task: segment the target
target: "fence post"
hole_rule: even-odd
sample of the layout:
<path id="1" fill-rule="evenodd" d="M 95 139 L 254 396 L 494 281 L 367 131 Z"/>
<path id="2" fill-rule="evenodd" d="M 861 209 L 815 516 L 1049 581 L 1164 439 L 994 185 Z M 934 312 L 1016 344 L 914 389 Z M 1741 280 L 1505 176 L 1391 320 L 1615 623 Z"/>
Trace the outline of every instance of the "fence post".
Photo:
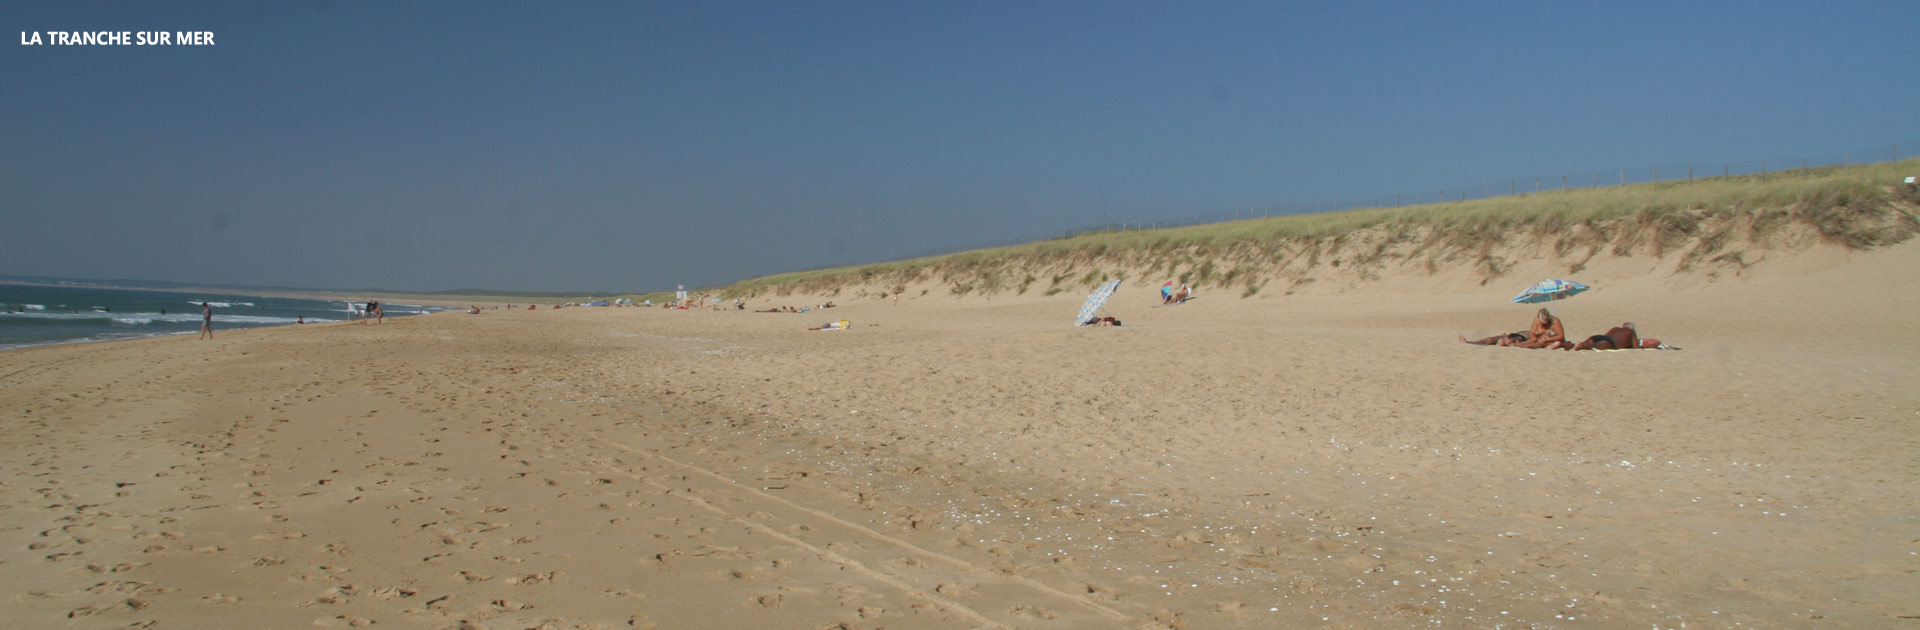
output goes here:
<path id="1" fill-rule="evenodd" d="M 1535 179 L 1536 183 L 1536 192 L 1537 194 L 1540 190 L 1540 178 L 1536 177 Z"/>
<path id="2" fill-rule="evenodd" d="M 1730 164 L 1723 163 L 1723 177 L 1730 177 Z"/>
<path id="3" fill-rule="evenodd" d="M 1510 195 L 1516 194 L 1515 180 L 1510 180 Z"/>
<path id="4" fill-rule="evenodd" d="M 1402 194 L 1396 194 L 1396 207 L 1400 207 L 1402 204 Z"/>
<path id="5" fill-rule="evenodd" d="M 1766 160 L 1762 158 L 1761 163 L 1761 171 L 1763 175 L 1767 173 Z"/>
<path id="6" fill-rule="evenodd" d="M 1659 176 L 1658 167 L 1657 165 L 1653 167 L 1653 182 L 1657 184 L 1659 181 Z"/>
<path id="7" fill-rule="evenodd" d="M 1624 169 L 1621 169 L 1620 174 L 1620 185 L 1624 186 L 1626 182 L 1624 173 Z"/>
<path id="8" fill-rule="evenodd" d="M 1688 180 L 1691 184 L 1694 178 L 1693 169 L 1693 165 L 1689 163 L 1688 168 Z"/>

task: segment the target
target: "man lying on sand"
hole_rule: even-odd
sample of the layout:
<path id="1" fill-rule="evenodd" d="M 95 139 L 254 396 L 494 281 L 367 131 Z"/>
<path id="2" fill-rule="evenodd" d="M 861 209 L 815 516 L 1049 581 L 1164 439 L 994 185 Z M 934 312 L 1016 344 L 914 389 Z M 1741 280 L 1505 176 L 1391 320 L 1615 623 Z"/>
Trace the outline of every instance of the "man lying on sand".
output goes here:
<path id="1" fill-rule="evenodd" d="M 850 328 L 850 320 L 840 320 L 837 322 L 829 322 L 817 327 L 812 327 L 808 329 L 812 331 L 827 330 L 845 330 Z"/>
<path id="2" fill-rule="evenodd" d="M 1627 322 L 1620 326 L 1612 328 L 1603 335 L 1595 335 L 1574 345 L 1571 349 L 1577 351 L 1588 350 L 1659 348 L 1662 343 L 1657 339 L 1644 339 L 1639 337 L 1633 323 Z"/>
<path id="3" fill-rule="evenodd" d="M 1524 333 L 1517 332 L 1494 336 L 1478 340 L 1467 340 L 1462 336 L 1458 337 L 1462 343 L 1477 345 L 1492 345 L 1538 349 L 1544 348 L 1559 349 L 1570 347 L 1566 344 L 1563 323 L 1546 308 L 1540 308 L 1529 330 Z"/>

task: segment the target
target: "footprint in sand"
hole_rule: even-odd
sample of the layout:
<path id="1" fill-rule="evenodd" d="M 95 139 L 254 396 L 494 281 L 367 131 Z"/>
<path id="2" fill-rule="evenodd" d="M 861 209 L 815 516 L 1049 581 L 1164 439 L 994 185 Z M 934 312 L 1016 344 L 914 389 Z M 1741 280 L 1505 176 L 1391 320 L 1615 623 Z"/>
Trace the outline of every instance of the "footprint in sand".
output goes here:
<path id="1" fill-rule="evenodd" d="M 524 585 L 537 584 L 542 582 L 551 581 L 563 573 L 560 571 L 546 571 L 548 572 L 534 573 L 521 576 L 506 578 L 505 583 L 511 585 Z"/>
<path id="2" fill-rule="evenodd" d="M 387 600 L 399 598 L 409 598 L 418 594 L 417 590 L 408 587 L 394 586 L 389 586 L 373 590 L 371 594 L 380 599 Z"/>
<path id="3" fill-rule="evenodd" d="M 644 600 L 647 598 L 644 594 L 635 592 L 627 589 L 610 589 L 603 592 L 609 596 L 637 600 Z"/>
<path id="4" fill-rule="evenodd" d="M 71 618 L 86 617 L 104 613 L 119 611 L 137 611 L 150 607 L 150 603 L 143 600 L 130 598 L 116 603 L 78 608 L 70 611 L 66 617 Z"/>
<path id="5" fill-rule="evenodd" d="M 150 583 L 142 581 L 124 581 L 122 582 L 100 582 L 86 589 L 88 593 L 99 594 L 105 594 L 109 592 L 136 594 L 148 588 Z M 163 588 L 158 592 L 164 592 Z"/>
<path id="6" fill-rule="evenodd" d="M 1116 590 L 1106 586 L 1088 583 L 1084 586 L 1086 596 L 1092 599 L 1108 601 L 1117 601 L 1122 598 Z"/>

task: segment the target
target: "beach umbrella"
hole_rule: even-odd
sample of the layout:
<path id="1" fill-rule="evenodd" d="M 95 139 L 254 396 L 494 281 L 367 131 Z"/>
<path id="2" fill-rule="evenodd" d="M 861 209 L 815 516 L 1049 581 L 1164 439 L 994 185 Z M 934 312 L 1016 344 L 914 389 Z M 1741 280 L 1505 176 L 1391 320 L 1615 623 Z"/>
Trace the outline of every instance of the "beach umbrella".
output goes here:
<path id="1" fill-rule="evenodd" d="M 1088 298 L 1081 308 L 1073 325 L 1082 327 L 1086 322 L 1097 314 L 1122 282 L 1117 279 L 1104 284 L 1090 294 Z"/>
<path id="2" fill-rule="evenodd" d="M 1567 298 L 1587 290 L 1587 286 L 1576 282 L 1554 279 L 1549 279 L 1534 285 L 1513 298 L 1512 302 L 1531 304 L 1548 302 Z"/>

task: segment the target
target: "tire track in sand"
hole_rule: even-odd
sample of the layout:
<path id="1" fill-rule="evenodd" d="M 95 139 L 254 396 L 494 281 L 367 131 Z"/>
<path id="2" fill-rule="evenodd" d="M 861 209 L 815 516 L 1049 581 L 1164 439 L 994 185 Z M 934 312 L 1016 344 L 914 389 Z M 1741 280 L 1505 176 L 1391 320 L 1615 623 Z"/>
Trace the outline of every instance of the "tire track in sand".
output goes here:
<path id="1" fill-rule="evenodd" d="M 1106 624 L 1120 624 L 1137 620 L 1129 615 L 1030 578 L 996 571 L 969 561 L 926 548 L 823 511 L 747 486 L 709 469 L 601 437 L 585 442 L 603 444 L 625 453 L 695 475 L 710 482 L 701 491 L 716 490 L 760 509 L 749 509 L 744 517 L 694 494 L 636 472 L 635 466 L 615 459 L 597 457 L 573 446 L 576 440 L 560 439 L 522 421 L 512 421 L 532 433 L 540 434 L 560 449 L 576 455 L 575 461 L 626 476 L 724 518 L 848 568 L 906 594 L 988 627 L 1006 628 L 1032 625 L 998 620 L 941 593 L 938 584 L 966 582 L 950 572 L 943 573 L 948 579 L 915 578 L 879 567 L 875 559 L 861 560 L 787 533 L 772 524 L 775 510 L 788 513 L 779 519 L 803 526 L 802 531 L 842 530 L 852 536 L 822 535 L 829 540 L 843 540 L 854 537 L 874 541 L 953 568 L 976 584 L 1016 588 L 1067 603 L 1098 616 Z M 915 586 L 915 579 L 935 586 Z"/>

